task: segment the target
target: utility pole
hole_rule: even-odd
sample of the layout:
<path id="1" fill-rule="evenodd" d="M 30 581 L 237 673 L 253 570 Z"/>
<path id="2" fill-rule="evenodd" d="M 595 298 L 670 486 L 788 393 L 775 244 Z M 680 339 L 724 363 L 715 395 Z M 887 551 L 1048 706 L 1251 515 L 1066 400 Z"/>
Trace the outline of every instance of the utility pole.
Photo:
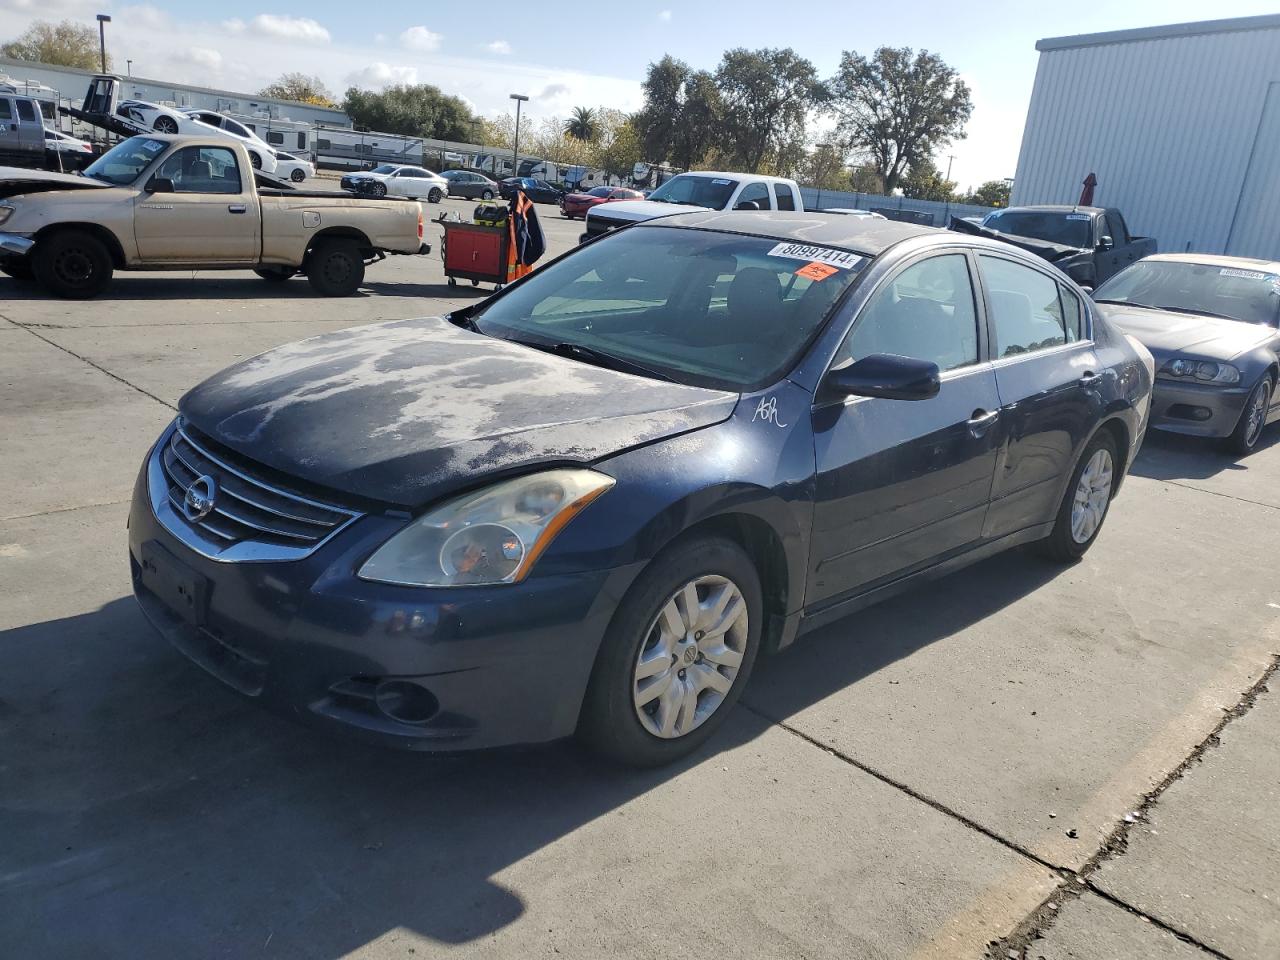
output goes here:
<path id="1" fill-rule="evenodd" d="M 951 180 L 952 163 L 954 159 L 954 155 L 948 155 L 948 163 L 947 172 L 945 178 L 948 182 Z"/>
<path id="2" fill-rule="evenodd" d="M 127 63 L 127 76 L 131 79 L 131 74 L 132 60 L 128 58 Z"/>
<path id="3" fill-rule="evenodd" d="M 515 100 L 517 104 L 516 118 L 513 151 L 513 163 L 512 176 L 519 176 L 518 159 L 519 130 L 520 126 L 521 103 L 529 101 L 529 96 L 514 93 L 510 95 L 510 99 Z"/>
<path id="4" fill-rule="evenodd" d="M 95 17 L 99 23 L 100 41 L 101 70 L 104 75 L 107 71 L 107 62 L 105 50 L 105 23 L 112 20 L 111 15 L 99 14 Z"/>

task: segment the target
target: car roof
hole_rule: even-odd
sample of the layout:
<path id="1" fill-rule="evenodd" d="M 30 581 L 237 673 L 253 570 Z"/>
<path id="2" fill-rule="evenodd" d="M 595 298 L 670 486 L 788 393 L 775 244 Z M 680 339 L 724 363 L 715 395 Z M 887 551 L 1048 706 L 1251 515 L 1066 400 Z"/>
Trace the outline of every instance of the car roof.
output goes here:
<path id="1" fill-rule="evenodd" d="M 1187 253 L 1165 253 L 1151 255 L 1143 259 L 1147 261 L 1178 262 L 1215 266 L 1280 272 L 1280 261 L 1209 254 Z"/>
<path id="2" fill-rule="evenodd" d="M 990 211 L 992 213 L 1017 212 L 1037 212 L 1070 213 L 1103 214 L 1106 208 L 1065 204 L 1046 204 L 1044 205 L 1029 205 L 1009 207 Z"/>
<path id="3" fill-rule="evenodd" d="M 788 179 L 774 176 L 739 172 L 707 171 L 697 170 L 695 171 L 688 171 L 684 174 L 717 178 L 749 179 L 770 182 L 791 183 Z"/>
<path id="4" fill-rule="evenodd" d="M 937 228 L 884 219 L 811 212 L 757 211 L 701 211 L 663 217 L 648 221 L 645 225 L 713 230 L 770 237 L 780 240 L 844 248 L 875 257 L 900 241 L 922 236 L 947 235 L 959 239 L 963 236 Z M 964 236 L 965 243 L 982 239 Z M 995 241 L 989 241 L 998 248 L 1006 246 Z"/>

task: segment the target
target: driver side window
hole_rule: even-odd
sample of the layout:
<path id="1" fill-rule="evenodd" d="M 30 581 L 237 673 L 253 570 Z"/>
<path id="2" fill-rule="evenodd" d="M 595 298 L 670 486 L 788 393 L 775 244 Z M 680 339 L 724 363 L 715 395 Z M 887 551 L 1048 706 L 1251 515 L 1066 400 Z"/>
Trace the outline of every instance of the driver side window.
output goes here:
<path id="1" fill-rule="evenodd" d="M 977 323 L 972 282 L 966 257 L 962 254 L 944 254 L 909 265 L 882 285 L 862 310 L 836 356 L 833 365 L 877 354 L 895 355 L 936 363 L 942 372 L 978 363 Z"/>
<path id="2" fill-rule="evenodd" d="M 174 153 L 163 162 L 155 176 L 172 181 L 175 194 L 239 194 L 241 190 L 241 180 L 234 153 L 230 149 L 203 147 L 186 147 Z"/>
<path id="3" fill-rule="evenodd" d="M 768 187 L 763 183 L 756 183 L 748 184 L 743 190 L 735 204 L 737 206 L 747 202 L 754 201 L 758 206 L 758 210 L 770 210 L 770 204 Z"/>

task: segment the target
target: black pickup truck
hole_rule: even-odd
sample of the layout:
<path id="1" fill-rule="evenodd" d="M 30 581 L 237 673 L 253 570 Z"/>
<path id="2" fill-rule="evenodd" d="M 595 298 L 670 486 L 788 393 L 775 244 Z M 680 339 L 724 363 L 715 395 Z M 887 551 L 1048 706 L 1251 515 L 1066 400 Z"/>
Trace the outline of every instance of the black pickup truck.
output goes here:
<path id="1" fill-rule="evenodd" d="M 1114 208 L 1055 205 L 1009 207 L 989 213 L 979 225 L 956 218 L 952 218 L 951 229 L 1005 241 L 1028 250 L 1055 264 L 1080 285 L 1093 288 L 1132 263 L 1158 251 L 1154 238 L 1131 235 L 1120 211 Z"/>

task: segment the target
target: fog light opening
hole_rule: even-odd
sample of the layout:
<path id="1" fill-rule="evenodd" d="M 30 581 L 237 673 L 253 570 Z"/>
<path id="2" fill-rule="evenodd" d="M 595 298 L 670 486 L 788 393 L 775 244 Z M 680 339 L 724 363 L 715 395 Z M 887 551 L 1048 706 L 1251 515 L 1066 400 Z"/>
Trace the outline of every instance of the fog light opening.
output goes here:
<path id="1" fill-rule="evenodd" d="M 375 702 L 380 711 L 388 717 L 398 722 L 416 725 L 424 724 L 434 717 L 439 710 L 438 700 L 428 689 L 414 682 L 403 680 L 388 680 L 378 684 L 375 690 Z"/>
<path id="2" fill-rule="evenodd" d="M 1201 406 L 1195 406 L 1187 404 L 1175 404 L 1168 409 L 1169 416 L 1179 419 L 1198 421 L 1206 421 L 1212 418 L 1213 414 L 1212 409 Z"/>

